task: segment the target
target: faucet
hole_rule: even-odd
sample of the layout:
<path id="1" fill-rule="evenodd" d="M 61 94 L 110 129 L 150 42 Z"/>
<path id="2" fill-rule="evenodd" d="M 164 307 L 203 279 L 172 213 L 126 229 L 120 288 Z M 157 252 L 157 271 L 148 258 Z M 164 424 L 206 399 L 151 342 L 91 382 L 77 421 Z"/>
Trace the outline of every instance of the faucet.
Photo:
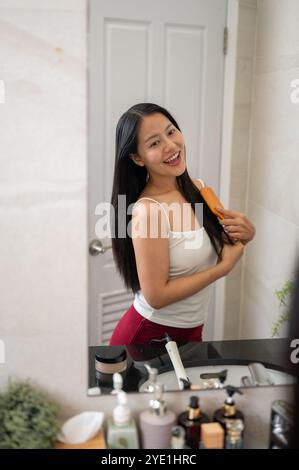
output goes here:
<path id="1" fill-rule="evenodd" d="M 272 381 L 266 368 L 262 363 L 256 363 L 250 363 L 248 366 L 250 373 L 251 377 L 246 376 L 242 377 L 242 382 L 244 386 L 257 386 L 274 385 L 274 382 Z"/>
<path id="2" fill-rule="evenodd" d="M 142 391 L 147 392 L 151 393 L 154 392 L 157 381 L 158 370 L 155 368 L 153 368 L 146 363 L 144 363 L 144 367 L 145 367 L 148 373 L 148 383 L 147 387 Z"/>
<path id="3" fill-rule="evenodd" d="M 251 363 L 248 365 L 254 385 L 260 386 L 267 385 L 273 385 L 274 383 L 271 379 L 267 370 L 263 364 L 261 363 Z"/>

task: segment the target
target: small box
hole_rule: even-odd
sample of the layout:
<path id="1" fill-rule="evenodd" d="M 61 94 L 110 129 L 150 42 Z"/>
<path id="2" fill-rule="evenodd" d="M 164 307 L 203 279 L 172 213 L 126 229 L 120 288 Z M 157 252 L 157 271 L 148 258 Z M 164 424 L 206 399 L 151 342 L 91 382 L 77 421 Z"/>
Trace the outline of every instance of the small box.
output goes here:
<path id="1" fill-rule="evenodd" d="M 204 446 L 204 448 L 209 449 L 223 448 L 224 446 L 224 430 L 220 424 L 216 422 L 211 422 L 213 423 L 205 423 L 201 425 L 201 441 Z"/>

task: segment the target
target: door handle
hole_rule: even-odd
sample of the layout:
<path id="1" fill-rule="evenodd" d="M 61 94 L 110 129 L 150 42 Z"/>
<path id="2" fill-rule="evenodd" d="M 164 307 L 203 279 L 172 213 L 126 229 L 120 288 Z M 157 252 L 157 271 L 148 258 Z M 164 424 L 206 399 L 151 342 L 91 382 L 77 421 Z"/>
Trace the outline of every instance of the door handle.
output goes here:
<path id="1" fill-rule="evenodd" d="M 98 239 L 95 239 L 91 241 L 89 245 L 89 254 L 93 256 L 97 256 L 97 255 L 105 253 L 107 250 L 112 248 L 112 245 L 107 246 L 103 246 L 102 242 Z"/>

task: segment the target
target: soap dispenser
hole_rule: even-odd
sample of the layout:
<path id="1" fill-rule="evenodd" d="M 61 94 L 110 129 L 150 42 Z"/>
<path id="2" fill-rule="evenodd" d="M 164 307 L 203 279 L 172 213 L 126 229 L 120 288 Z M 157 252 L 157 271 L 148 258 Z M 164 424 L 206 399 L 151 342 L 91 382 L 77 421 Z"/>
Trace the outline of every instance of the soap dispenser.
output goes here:
<path id="1" fill-rule="evenodd" d="M 202 424 L 209 422 L 208 416 L 201 411 L 199 404 L 199 398 L 196 396 L 191 396 L 189 406 L 187 410 L 182 413 L 178 416 L 178 424 L 182 426 L 185 430 L 186 434 L 186 443 L 190 448 L 195 449 L 199 449 L 200 437 L 200 429 Z"/>
<path id="2" fill-rule="evenodd" d="M 171 445 L 171 430 L 175 423 L 176 417 L 173 411 L 167 409 L 166 403 L 163 399 L 163 386 L 156 383 L 154 386 L 154 398 L 150 400 L 150 406 L 149 410 L 146 410 L 141 413 L 139 422 L 142 438 L 142 447 L 145 449 L 169 449 Z"/>
<path id="3" fill-rule="evenodd" d="M 113 411 L 113 417 L 108 418 L 107 423 L 107 444 L 109 449 L 139 449 L 137 425 L 131 415 L 131 411 L 127 404 L 127 394 L 122 390 L 117 391 L 117 405 Z"/>
<path id="4" fill-rule="evenodd" d="M 214 421 L 220 423 L 224 429 L 226 436 L 227 432 L 226 419 L 232 420 L 235 419 L 241 420 L 244 425 L 244 416 L 242 412 L 237 409 L 233 397 L 235 393 L 244 394 L 237 388 L 230 385 L 226 387 L 227 396 L 221 408 L 217 410 L 214 414 Z M 244 427 L 243 425 L 242 434 Z"/>

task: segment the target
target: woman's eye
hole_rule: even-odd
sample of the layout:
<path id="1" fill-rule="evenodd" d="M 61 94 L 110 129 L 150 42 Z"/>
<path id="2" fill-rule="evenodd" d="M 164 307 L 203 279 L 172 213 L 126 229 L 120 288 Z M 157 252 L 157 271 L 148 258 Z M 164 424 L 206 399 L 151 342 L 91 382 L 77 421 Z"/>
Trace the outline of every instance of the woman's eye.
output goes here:
<path id="1" fill-rule="evenodd" d="M 150 147 L 152 147 L 156 145 L 157 143 L 158 145 L 158 141 L 154 141 L 151 145 L 150 143 Z"/>
<path id="2" fill-rule="evenodd" d="M 175 129 L 174 128 L 170 130 L 169 134 L 171 135 L 175 133 Z"/>

